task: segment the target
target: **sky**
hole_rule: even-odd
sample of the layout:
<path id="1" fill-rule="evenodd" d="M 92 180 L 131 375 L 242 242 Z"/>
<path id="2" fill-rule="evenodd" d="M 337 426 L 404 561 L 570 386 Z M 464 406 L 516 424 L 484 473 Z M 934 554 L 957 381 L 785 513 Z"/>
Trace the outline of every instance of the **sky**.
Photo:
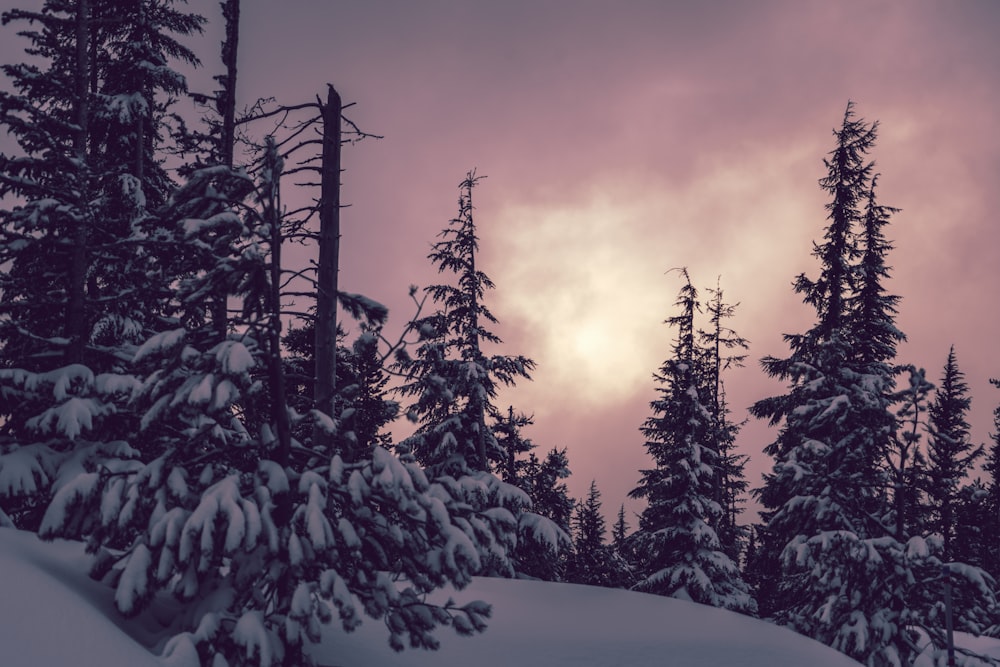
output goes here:
<path id="1" fill-rule="evenodd" d="M 665 325 L 681 282 L 673 267 L 687 267 L 697 288 L 722 286 L 727 301 L 740 304 L 730 325 L 751 342 L 747 366 L 730 373 L 725 382 L 735 419 L 747 418 L 746 406 L 783 389 L 760 370 L 760 357 L 787 355 L 781 334 L 805 331 L 813 313 L 790 288 L 796 274 L 818 274 L 811 248 L 824 232 L 826 197 L 817 184 L 849 99 L 863 119 L 880 122 L 875 158 L 881 203 L 902 208 L 890 224 L 892 292 L 902 297 L 897 325 L 909 336 L 897 360 L 923 367 L 936 382 L 952 343 L 971 390 L 974 441 L 986 442 L 1000 394 L 987 380 L 999 376 L 997 295 L 1000 290 L 997 212 L 1000 207 L 1000 133 L 994 129 L 1000 101 L 1000 4 L 987 0 L 955 2 L 681 1 L 409 1 L 243 0 L 238 93 L 242 105 L 267 96 L 289 105 L 316 99 L 331 82 L 352 106 L 345 114 L 365 130 L 385 137 L 348 146 L 343 154 L 341 289 L 364 294 L 390 307 L 390 333 L 399 331 L 414 312 L 406 290 L 439 280 L 427 256 L 435 236 L 456 213 L 457 187 L 471 168 L 485 176 L 473 194 L 480 239 L 479 265 L 497 284 L 486 303 L 500 321 L 501 353 L 527 355 L 538 363 L 533 379 L 501 395 L 498 405 L 534 414 L 535 424 L 525 432 L 541 450 L 569 448 L 571 494 L 580 498 L 595 479 L 609 515 L 626 501 L 632 527 L 641 506 L 625 499 L 650 461 L 639 430 L 655 394 L 652 374 L 668 356 L 674 333 Z M 212 20 L 204 37 L 189 41 L 207 67 L 190 78 L 193 89 L 210 91 L 222 28 L 217 1 L 189 4 Z M 752 419 L 738 437 L 752 487 L 772 462 L 761 452 L 775 434 Z M 0 51 L 9 60 L 12 39 Z"/>

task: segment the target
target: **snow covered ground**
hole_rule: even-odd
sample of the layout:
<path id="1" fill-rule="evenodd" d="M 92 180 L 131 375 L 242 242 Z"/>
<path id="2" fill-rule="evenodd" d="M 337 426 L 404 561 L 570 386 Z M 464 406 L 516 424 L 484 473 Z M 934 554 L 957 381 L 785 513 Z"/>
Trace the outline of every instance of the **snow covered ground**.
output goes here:
<path id="1" fill-rule="evenodd" d="M 574 585 L 478 578 L 468 589 L 454 595 L 457 601 L 484 599 L 493 605 L 494 613 L 487 633 L 473 638 L 458 637 L 448 629 L 439 632 L 441 651 L 393 653 L 386 643 L 387 633 L 381 624 L 369 620 L 353 635 L 331 628 L 312 653 L 321 665 L 332 667 L 400 666 L 552 667 L 647 666 L 773 667 L 777 665 L 805 665 L 809 667 L 847 667 L 858 664 L 826 647 L 777 626 L 713 608 L 644 594 Z M 110 590 L 85 576 L 88 558 L 78 543 L 40 543 L 33 535 L 0 528 L 0 663 L 5 667 L 114 667 L 197 667 L 174 661 L 169 663 L 150 652 L 162 639 L 156 631 L 156 620 L 147 617 L 125 621 L 114 611 Z M 1000 640 L 971 640 L 977 648 L 1000 656 Z"/>

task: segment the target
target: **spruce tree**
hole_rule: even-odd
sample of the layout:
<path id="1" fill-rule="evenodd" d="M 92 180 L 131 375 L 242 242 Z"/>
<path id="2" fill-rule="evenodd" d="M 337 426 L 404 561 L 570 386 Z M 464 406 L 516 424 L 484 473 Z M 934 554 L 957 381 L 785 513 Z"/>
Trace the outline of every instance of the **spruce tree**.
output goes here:
<path id="1" fill-rule="evenodd" d="M 926 414 L 928 407 L 928 396 L 935 386 L 926 379 L 925 369 L 911 366 L 905 368 L 909 375 L 907 387 L 899 391 L 895 397 L 899 406 L 896 412 L 897 423 L 896 436 L 893 440 L 887 462 L 892 494 L 892 521 L 897 539 L 903 541 L 912 535 L 924 533 L 927 527 L 922 493 L 926 486 L 926 459 L 920 446 L 923 431 L 926 426 Z"/>
<path id="2" fill-rule="evenodd" d="M 744 498 L 748 485 L 744 475 L 744 468 L 748 457 L 735 451 L 736 438 L 742 425 L 731 421 L 731 412 L 727 403 L 723 375 L 726 369 L 743 366 L 748 342 L 724 322 L 733 316 L 738 305 L 724 303 L 721 286 L 709 290 L 711 297 L 706 304 L 710 327 L 698 333 L 706 364 L 705 390 L 713 424 L 712 447 L 718 458 L 717 467 L 716 498 L 723 510 L 715 527 L 723 550 L 734 562 L 738 562 L 746 536 L 746 529 L 738 524 L 738 518 L 743 510 Z"/>
<path id="3" fill-rule="evenodd" d="M 928 462 L 927 475 L 927 498 L 931 514 L 930 528 L 942 536 L 945 560 L 952 560 L 955 555 L 955 545 L 957 541 L 956 522 L 956 512 L 961 503 L 960 496 L 963 481 L 976 462 L 983 454 L 983 447 L 973 445 L 969 439 L 969 424 L 965 418 L 971 402 L 962 371 L 958 367 L 954 346 L 951 346 L 934 399 L 929 408 L 928 429 L 929 433 L 927 453 Z"/>
<path id="4" fill-rule="evenodd" d="M 0 156 L 0 263 L 6 267 L 0 278 L 0 382 L 5 400 L 0 407 L 4 446 L 0 448 L 0 502 L 23 528 L 36 528 L 42 499 L 82 468 L 100 467 L 105 459 L 132 458 L 137 419 L 127 403 L 136 379 L 126 367 L 133 351 L 158 325 L 164 294 L 176 274 L 161 246 L 161 226 L 150 210 L 164 202 L 173 186 L 161 164 L 170 100 L 185 90 L 183 77 L 170 68 L 173 62 L 192 63 L 197 59 L 175 39 L 199 31 L 202 20 L 157 0 L 136 1 L 125 5 L 101 0 L 43 3 L 40 12 L 13 10 L 4 14 L 4 23 L 28 24 L 20 34 L 30 40 L 29 52 L 39 57 L 30 63 L 3 66 L 13 90 L 0 92 L 0 122 L 19 145 L 14 154 Z"/>
<path id="5" fill-rule="evenodd" d="M 723 552 L 715 528 L 724 511 L 718 500 L 719 456 L 715 447 L 716 427 L 705 390 L 705 378 L 712 373 L 704 362 L 705 356 L 696 344 L 694 317 L 699 308 L 698 295 L 686 271 L 681 269 L 684 282 L 676 303 L 681 312 L 666 321 L 678 330 L 672 357 L 664 362 L 656 376 L 659 397 L 650 404 L 654 414 L 641 426 L 647 449 L 656 466 L 644 471 L 638 487 L 629 496 L 647 500 L 634 541 L 639 580 L 635 587 L 639 590 L 703 603 L 752 614 L 757 609 L 735 563 Z"/>
<path id="6" fill-rule="evenodd" d="M 931 635 L 936 645 L 943 646 L 933 594 L 940 565 L 936 541 L 914 536 L 904 543 L 895 539 L 895 527 L 886 524 L 888 484 L 883 466 L 895 437 L 896 420 L 893 413 L 895 344 L 904 338 L 894 325 L 896 298 L 885 295 L 881 282 L 889 275 L 885 260 L 888 247 L 880 232 L 893 210 L 875 202 L 871 162 L 866 158 L 876 139 L 877 126 L 856 118 L 849 102 L 841 127 L 834 131 L 836 146 L 825 161 L 828 173 L 819 183 L 831 197 L 824 241 L 813 248 L 821 266 L 818 280 L 799 275 L 794 288 L 816 312 L 816 322 L 806 333 L 785 335 L 792 353 L 785 359 L 766 357 L 762 362 L 768 374 L 788 383 L 788 393 L 756 402 L 750 412 L 780 426 L 776 440 L 764 449 L 776 460 L 758 495 L 767 509 L 755 570 L 781 573 L 777 589 L 765 605 L 777 620 L 866 664 L 908 664 L 919 651 L 917 625 Z M 969 597 L 960 622 L 975 632 L 983 628 L 994 598 L 977 571 L 965 568 L 956 584 Z"/>
<path id="7" fill-rule="evenodd" d="M 626 563 L 618 555 L 612 545 L 606 543 L 606 526 L 602 510 L 601 495 L 596 485 L 596 481 L 592 481 L 586 499 L 577 503 L 572 520 L 573 526 L 574 551 L 569 560 L 567 580 L 574 583 L 615 588 L 623 587 L 628 582 L 628 571 Z"/>
<path id="8" fill-rule="evenodd" d="M 986 503 L 986 510 L 982 521 L 984 533 L 983 537 L 986 553 L 984 561 L 984 567 L 995 579 L 1000 578 L 1000 405 L 994 411 L 992 441 L 986 453 L 986 459 L 983 465 L 983 469 L 987 476 L 986 483 L 987 496 Z M 990 383 L 1000 388 L 1000 379 L 990 379 Z"/>
<path id="9" fill-rule="evenodd" d="M 557 553 L 570 542 L 561 528 L 539 514 L 530 512 L 530 496 L 516 486 L 499 480 L 492 471 L 508 463 L 508 456 L 498 442 L 494 425 L 503 419 L 494 403 L 500 386 L 511 386 L 520 378 L 528 379 L 535 363 L 524 356 L 488 355 L 484 348 L 502 343 L 487 327 L 498 322 L 483 302 L 487 291 L 495 285 L 477 265 L 479 241 L 473 213 L 472 192 L 481 179 L 470 171 L 459 186 L 458 214 L 441 233 L 429 256 L 440 273 L 450 274 L 454 281 L 428 286 L 425 291 L 437 308 L 432 314 L 410 324 L 420 338 L 413 358 L 401 357 L 396 369 L 405 376 L 400 394 L 413 399 L 407 414 L 418 426 L 414 434 L 396 446 L 405 458 L 411 456 L 426 468 L 429 478 L 445 487 L 454 498 L 461 498 L 501 535 L 508 521 L 513 522 L 519 535 L 540 541 L 545 548 Z M 509 576 L 516 574 L 510 557 L 517 541 L 492 545 L 482 556 L 482 573 Z"/>
<path id="10" fill-rule="evenodd" d="M 484 302 L 486 291 L 495 287 L 488 276 L 476 266 L 479 241 L 473 214 L 472 191 L 482 178 L 470 171 L 461 183 L 458 215 L 441 234 L 429 257 L 440 273 L 453 274 L 455 281 L 429 286 L 426 291 L 438 309 L 412 325 L 420 337 L 415 359 L 405 360 L 399 368 L 407 376 L 401 394 L 416 399 L 409 409 L 409 417 L 420 425 L 415 434 L 402 443 L 434 476 L 445 475 L 456 477 L 471 471 L 487 472 L 506 459 L 489 424 L 502 417 L 493 403 L 499 386 L 511 386 L 520 378 L 529 379 L 535 362 L 522 356 L 487 355 L 484 346 L 501 344 L 501 339 L 486 328 L 497 321 Z"/>

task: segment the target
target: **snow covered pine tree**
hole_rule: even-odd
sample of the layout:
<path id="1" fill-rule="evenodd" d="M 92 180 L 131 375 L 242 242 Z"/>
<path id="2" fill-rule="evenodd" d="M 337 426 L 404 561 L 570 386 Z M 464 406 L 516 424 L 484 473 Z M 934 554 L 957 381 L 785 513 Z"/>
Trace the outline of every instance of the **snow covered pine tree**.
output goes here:
<path id="1" fill-rule="evenodd" d="M 429 257 L 441 272 L 453 273 L 458 284 L 442 283 L 425 289 L 439 309 L 411 325 L 420 337 L 415 358 L 402 358 L 398 365 L 407 380 L 400 390 L 403 396 L 416 398 L 409 408 L 409 419 L 419 424 L 415 433 L 398 445 L 401 452 L 423 464 L 432 480 L 445 487 L 453 498 L 474 510 L 470 519 L 478 532 L 491 527 L 496 534 L 509 536 L 482 553 L 482 574 L 513 576 L 515 571 L 511 556 L 518 541 L 532 540 L 555 551 L 572 546 L 569 536 L 551 521 L 530 511 L 530 497 L 522 490 L 497 478 L 490 470 L 494 467 L 500 470 L 509 463 L 488 420 L 498 424 L 503 418 L 493 403 L 499 385 L 511 385 L 519 378 L 527 378 L 535 363 L 522 356 L 487 355 L 482 346 L 502 342 L 485 327 L 497 320 L 483 303 L 486 290 L 495 287 L 487 275 L 476 267 L 478 240 L 473 214 L 472 190 L 482 178 L 470 171 L 460 185 L 459 213 L 442 232 Z"/>
<path id="2" fill-rule="evenodd" d="M 174 39 L 200 30 L 201 18 L 174 10 L 167 1 L 147 0 L 124 5 L 106 0 L 80 0 L 76 2 L 44 2 L 40 11 L 13 10 L 4 14 L 3 21 L 29 24 L 21 34 L 29 40 L 33 63 L 3 66 L 14 92 L 0 91 L 0 122 L 18 143 L 19 154 L 0 156 L 0 263 L 7 268 L 0 275 L 0 397 L 0 522 L 5 512 L 20 528 L 37 529 L 46 498 L 79 472 L 135 455 L 128 440 L 138 422 L 127 404 L 136 381 L 127 364 L 136 347 L 155 327 L 164 290 L 172 278 L 157 249 L 157 221 L 147 212 L 164 202 L 171 187 L 158 155 L 164 141 L 164 123 L 170 98 L 184 90 L 184 79 L 168 66 L 171 59 L 193 64 L 197 58 Z"/>
<path id="3" fill-rule="evenodd" d="M 874 204 L 873 164 L 866 157 L 876 139 L 877 127 L 855 117 L 853 103 L 848 104 L 841 127 L 834 131 L 836 146 L 825 162 L 829 173 L 819 183 L 832 197 L 824 243 L 815 245 L 814 254 L 821 262 L 821 275 L 815 282 L 800 274 L 794 287 L 816 311 L 817 322 L 806 334 L 785 334 L 792 353 L 786 360 L 769 357 L 761 360 L 767 373 L 789 383 L 788 394 L 757 401 L 751 413 L 781 427 L 776 440 L 764 449 L 776 460 L 759 495 L 766 509 L 761 558 L 768 570 L 782 572 L 775 598 L 766 602 L 777 621 L 827 644 L 867 665 L 909 665 L 918 652 L 918 628 L 932 637 L 936 647 L 944 647 L 937 601 L 941 569 L 936 540 L 915 536 L 902 543 L 889 523 L 887 474 L 883 466 L 895 436 L 896 420 L 892 412 L 895 347 L 904 336 L 894 325 L 896 297 L 885 295 L 881 282 L 889 273 L 884 259 L 890 247 L 880 233 L 893 209 Z M 985 629 L 995 600 L 983 572 L 952 564 L 953 582 L 971 604 L 963 605 L 959 625 L 975 633 Z"/>
<path id="4" fill-rule="evenodd" d="M 180 663 L 214 665 L 309 665 L 308 640 L 318 639 L 320 624 L 338 616 L 344 629 L 356 628 L 363 613 L 386 622 L 391 646 L 436 647 L 433 629 L 445 624 L 466 635 L 483 629 L 490 609 L 483 602 L 430 604 L 426 594 L 448 583 L 461 589 L 481 566 L 481 556 L 514 529 L 447 511 L 459 504 L 415 464 L 374 445 L 352 461 L 293 439 L 290 426 L 303 419 L 335 430 L 334 415 L 293 413 L 282 398 L 283 368 L 278 336 L 282 314 L 280 247 L 288 221 L 279 199 L 284 166 L 273 141 L 266 141 L 255 163 L 238 169 L 202 156 L 176 189 L 158 171 L 160 92 L 177 92 L 184 81 L 166 69 L 167 56 L 191 54 L 159 33 L 197 29 L 202 20 L 174 12 L 167 1 L 145 0 L 130 4 L 80 0 L 72 3 L 46 2 L 42 13 L 14 12 L 4 18 L 29 20 L 43 29 L 26 33 L 52 67 L 12 66 L 6 69 L 20 95 L 3 93 L 0 110 L 25 154 L 0 161 L 2 192 L 16 203 L 2 211 L 2 259 L 16 268 L 4 274 L 0 329 L 5 349 L 0 377 L 4 417 L 0 449 L 1 523 L 36 526 L 43 537 L 83 538 L 98 556 L 92 574 L 114 585 L 116 606 L 125 614 L 141 614 L 159 593 L 171 593 L 181 603 L 157 647 Z M 221 294 L 240 306 L 226 327 L 209 317 Z M 117 278 L 132 280 L 139 266 L 147 268 L 130 293 Z M 114 10 L 118 21 L 97 20 Z M 54 253 L 66 262 L 40 261 Z M 32 285 L 47 296 L 35 299 Z"/>
<path id="5" fill-rule="evenodd" d="M 669 318 L 666 323 L 679 328 L 672 355 L 654 376 L 659 385 L 659 397 L 651 403 L 654 415 L 646 420 L 641 429 L 656 467 L 644 471 L 638 487 L 630 493 L 630 497 L 647 499 L 648 505 L 642 512 L 638 529 L 632 539 L 639 579 L 635 589 L 752 614 L 756 613 L 756 604 L 736 564 L 724 553 L 715 529 L 724 513 L 718 499 L 721 480 L 715 418 L 709 408 L 710 394 L 705 379 L 712 374 L 705 361 L 709 358 L 697 344 L 694 323 L 695 313 L 699 308 L 698 296 L 685 268 L 680 270 L 685 282 L 676 301 L 682 313 Z"/>

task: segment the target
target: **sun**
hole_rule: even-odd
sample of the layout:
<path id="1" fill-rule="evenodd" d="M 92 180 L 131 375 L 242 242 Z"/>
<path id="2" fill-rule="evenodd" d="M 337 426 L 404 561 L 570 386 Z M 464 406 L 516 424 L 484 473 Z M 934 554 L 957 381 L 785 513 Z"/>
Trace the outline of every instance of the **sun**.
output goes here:
<path id="1" fill-rule="evenodd" d="M 643 250 L 642 240 L 620 232 L 630 227 L 629 208 L 615 207 L 609 202 L 593 202 L 580 209 L 523 209 L 508 214 L 517 224 L 500 223 L 497 227 L 506 230 L 499 242 L 504 246 L 496 275 L 498 305 L 494 308 L 504 321 L 512 320 L 523 334 L 519 342 L 538 363 L 534 379 L 547 390 L 591 404 L 630 396 L 650 383 L 650 377 L 666 347 L 658 344 L 658 333 L 663 334 L 662 321 L 667 302 L 663 288 L 663 269 L 657 266 L 660 259 Z"/>

